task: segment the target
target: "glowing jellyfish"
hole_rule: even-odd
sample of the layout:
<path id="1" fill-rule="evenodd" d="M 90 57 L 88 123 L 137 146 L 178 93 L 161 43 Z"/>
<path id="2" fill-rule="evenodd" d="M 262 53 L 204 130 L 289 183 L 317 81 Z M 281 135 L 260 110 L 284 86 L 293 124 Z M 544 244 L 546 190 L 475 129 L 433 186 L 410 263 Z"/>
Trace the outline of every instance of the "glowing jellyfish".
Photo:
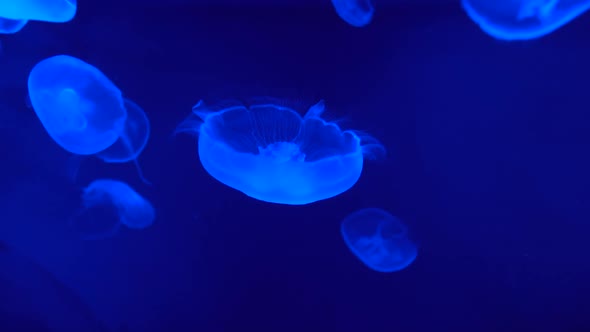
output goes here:
<path id="1" fill-rule="evenodd" d="M 393 272 L 401 270 L 410 265 L 415 259 L 417 255 L 417 245 L 409 238 L 407 227 L 398 219 L 382 209 L 372 208 L 367 208 L 355 212 L 345 218 L 341 224 L 341 233 L 345 243 L 355 256 L 368 267 L 373 270 L 380 272 Z"/>
<path id="2" fill-rule="evenodd" d="M 77 0 L 2 0 L 0 3 L 0 17 L 15 20 L 31 20 L 58 23 L 68 22 L 74 18 L 77 8 Z"/>
<path id="3" fill-rule="evenodd" d="M 107 148 L 116 142 L 123 131 L 127 115 L 121 92 L 101 71 L 86 62 L 67 55 L 59 55 L 43 60 L 34 66 L 28 78 L 28 87 L 31 104 L 41 122 L 52 139 L 66 150 L 74 154 L 87 155 L 95 154 Z"/>
<path id="4" fill-rule="evenodd" d="M 538 38 L 549 34 L 558 29 L 590 9 L 590 0 L 468 0 L 462 0 L 462 6 L 470 18 L 479 25 L 482 30 L 494 38 L 504 40 L 526 40 Z"/>
<path id="5" fill-rule="evenodd" d="M 77 212 L 71 220 L 70 224 L 81 236 L 84 240 L 97 240 L 111 237 L 118 233 L 121 225 L 131 229 L 143 229 L 152 225 L 155 219 L 155 210 L 151 203 L 125 183 L 120 181 L 108 179 L 100 179 L 94 181 L 83 190 L 82 197 L 82 207 Z"/>
<path id="6" fill-rule="evenodd" d="M 325 104 L 321 101 L 309 109 L 303 118 L 295 110 L 273 103 L 262 103 L 246 106 L 239 104 L 214 111 L 200 102 L 194 107 L 192 115 L 181 125 L 177 131 L 192 131 L 198 133 L 198 151 L 200 160 L 205 170 L 213 177 L 222 183 L 258 200 L 275 203 L 297 205 L 306 204 L 333 197 L 346 191 L 354 185 L 361 175 L 364 157 L 374 157 L 385 152 L 383 146 L 368 135 L 362 135 L 352 130 L 342 130 L 334 123 L 328 122 L 321 118 Z"/>
<path id="7" fill-rule="evenodd" d="M 368 25 L 371 21 L 373 17 L 374 13 L 374 7 L 371 0 L 332 0 L 332 3 L 335 9 L 337 14 L 346 22 L 352 26 L 357 27 L 362 27 Z"/>
<path id="8" fill-rule="evenodd" d="M 27 20 L 14 20 L 2 18 L 0 16 L 0 34 L 13 34 L 18 32 L 27 24 Z"/>

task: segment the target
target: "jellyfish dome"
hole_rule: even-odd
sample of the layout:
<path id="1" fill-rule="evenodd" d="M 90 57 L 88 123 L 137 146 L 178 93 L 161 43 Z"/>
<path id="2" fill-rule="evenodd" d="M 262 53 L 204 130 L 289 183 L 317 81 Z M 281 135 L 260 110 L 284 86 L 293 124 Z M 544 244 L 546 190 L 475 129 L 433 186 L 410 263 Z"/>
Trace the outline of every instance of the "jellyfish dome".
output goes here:
<path id="1" fill-rule="evenodd" d="M 485 32 L 496 39 L 505 40 L 527 40 L 539 38 L 549 34 L 563 26 L 590 9 L 590 0 L 462 0 L 462 6 L 469 17 Z"/>
<path id="2" fill-rule="evenodd" d="M 394 272 L 404 269 L 414 261 L 417 255 L 417 245 L 409 238 L 407 227 L 397 218 L 382 209 L 374 208 L 367 208 L 355 212 L 345 218 L 341 224 L 341 233 L 345 243 L 354 255 L 363 263 L 372 270 L 380 272 Z"/>
<path id="3" fill-rule="evenodd" d="M 77 0 L 4 0 L 0 2 L 0 17 L 15 20 L 32 20 L 57 23 L 62 23 L 67 22 L 73 19 L 77 10 Z"/>
<path id="4" fill-rule="evenodd" d="M 28 86 L 30 102 L 38 117 L 52 139 L 66 150 L 75 154 L 86 155 L 95 154 L 107 148 L 117 141 L 124 130 L 127 114 L 121 92 L 100 70 L 81 60 L 67 55 L 58 55 L 41 61 L 32 68 L 28 80 Z"/>
<path id="5" fill-rule="evenodd" d="M 82 208 L 75 214 L 70 223 L 73 228 L 81 235 L 83 239 L 92 240 L 108 238 L 116 234 L 122 225 L 132 229 L 143 229 L 152 225 L 155 219 L 155 210 L 151 203 L 133 189 L 127 184 L 118 180 L 106 179 L 99 179 L 94 181 L 83 190 L 82 197 Z"/>
<path id="6" fill-rule="evenodd" d="M 312 106 L 303 117 L 293 109 L 274 103 L 261 102 L 248 106 L 239 104 L 215 110 L 200 102 L 193 110 L 193 114 L 179 127 L 178 131 L 192 130 L 198 133 L 198 154 L 204 169 L 214 178 L 226 185 L 240 191 L 248 196 L 262 201 L 281 204 L 300 205 L 330 198 L 347 191 L 355 184 L 361 175 L 364 156 L 373 157 L 376 151 L 383 150 L 383 146 L 365 135 L 359 135 L 353 131 L 340 129 L 335 123 L 325 121 L 321 116 L 324 110 L 324 103 L 320 102 Z"/>
<path id="7" fill-rule="evenodd" d="M 374 7 L 371 0 L 331 0 L 336 12 L 340 18 L 350 25 L 356 27 L 362 27 L 368 25 L 372 20 L 374 13 Z"/>

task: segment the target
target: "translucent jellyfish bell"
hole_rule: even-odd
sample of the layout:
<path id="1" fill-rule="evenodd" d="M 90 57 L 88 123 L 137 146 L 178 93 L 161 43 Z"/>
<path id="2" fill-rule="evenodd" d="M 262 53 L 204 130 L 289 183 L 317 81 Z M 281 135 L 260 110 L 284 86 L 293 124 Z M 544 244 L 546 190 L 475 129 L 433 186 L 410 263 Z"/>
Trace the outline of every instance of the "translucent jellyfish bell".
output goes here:
<path id="1" fill-rule="evenodd" d="M 355 212 L 346 217 L 341 224 L 341 233 L 345 243 L 354 255 L 370 269 L 380 272 L 393 272 L 401 270 L 410 265 L 415 259 L 417 255 L 417 246 L 408 236 L 407 227 L 398 219 L 382 209 L 372 208 L 367 208 Z"/>
<path id="2" fill-rule="evenodd" d="M 152 204 L 125 183 L 120 181 L 108 179 L 99 179 L 94 181 L 83 190 L 82 197 L 82 207 L 77 212 L 71 220 L 71 225 L 81 236 L 84 240 L 94 240 L 108 238 L 113 236 L 118 233 L 121 225 L 125 226 L 132 229 L 143 229 L 148 227 L 153 224 L 155 217 L 155 210 Z"/>
<path id="3" fill-rule="evenodd" d="M 479 25 L 482 30 L 494 38 L 504 40 L 526 40 L 538 38 L 549 34 L 563 26 L 590 9 L 590 0 L 584 0 L 462 0 L 462 6 L 470 18 Z"/>
<path id="4" fill-rule="evenodd" d="M 133 161 L 143 182 L 150 184 L 148 180 L 144 178 L 143 173 L 137 161 L 137 159 L 147 144 L 150 134 L 150 123 L 148 118 L 142 108 L 132 101 L 125 99 L 124 102 L 127 113 L 127 119 L 124 128 L 116 142 L 104 150 L 96 154 L 97 157 L 108 163 L 123 163 Z"/>
<path id="5" fill-rule="evenodd" d="M 321 118 L 324 108 L 324 103 L 320 102 L 310 108 L 303 118 L 294 110 L 274 103 L 259 103 L 248 107 L 240 104 L 215 111 L 200 102 L 193 110 L 193 115 L 180 125 L 178 131 L 193 131 L 198 133 L 198 151 L 201 163 L 207 172 L 217 180 L 253 198 L 267 202 L 296 205 L 306 204 L 333 197 L 344 192 L 353 186 L 360 177 L 365 156 L 371 157 L 379 150 L 384 151 L 383 146 L 368 136 L 359 136 L 354 131 L 340 129 L 335 123 L 328 122 Z M 365 145 L 365 141 L 371 141 L 370 145 Z"/>
<path id="6" fill-rule="evenodd" d="M 332 3 L 338 15 L 346 22 L 352 26 L 357 27 L 362 27 L 368 25 L 372 20 L 374 13 L 374 7 L 371 0 L 332 0 Z"/>
<path id="7" fill-rule="evenodd" d="M 124 106 L 121 91 L 98 69 L 83 61 L 67 55 L 58 55 L 41 61 L 33 67 L 28 79 L 28 87 L 31 104 L 41 122 L 52 139 L 66 150 L 74 154 L 87 155 L 95 154 L 107 148 L 117 141 L 124 127 L 127 116 L 127 112 Z"/>
<path id="8" fill-rule="evenodd" d="M 67 22 L 73 19 L 76 13 L 77 7 L 77 0 L 4 0 L 0 2 L 0 17 L 15 20 L 32 20 L 57 23 Z"/>
<path id="9" fill-rule="evenodd" d="M 27 20 L 14 20 L 2 18 L 0 16 L 0 34 L 13 34 L 18 32 L 27 24 Z"/>

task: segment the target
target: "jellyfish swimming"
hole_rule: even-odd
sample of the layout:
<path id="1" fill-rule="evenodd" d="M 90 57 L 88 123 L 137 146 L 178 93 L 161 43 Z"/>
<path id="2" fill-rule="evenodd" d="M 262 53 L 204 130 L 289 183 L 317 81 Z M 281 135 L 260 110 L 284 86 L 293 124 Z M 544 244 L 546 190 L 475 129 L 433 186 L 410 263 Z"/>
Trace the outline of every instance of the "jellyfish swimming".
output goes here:
<path id="1" fill-rule="evenodd" d="M 26 20 L 17 20 L 7 19 L 0 17 L 0 34 L 13 34 L 19 32 L 26 25 L 28 21 Z"/>
<path id="2" fill-rule="evenodd" d="M 343 20 L 352 26 L 357 27 L 362 27 L 368 25 L 371 21 L 373 17 L 374 13 L 374 7 L 371 0 L 331 0 L 336 12 L 340 17 Z"/>
<path id="3" fill-rule="evenodd" d="M 204 169 L 216 180 L 253 198 L 267 202 L 294 205 L 302 205 L 333 197 L 350 189 L 360 177 L 364 158 L 375 158 L 385 151 L 382 145 L 370 136 L 351 130 L 343 130 L 336 124 L 320 118 L 325 108 L 323 100 L 311 106 L 303 118 L 297 111 L 273 101 L 266 100 L 247 106 L 238 102 L 231 106 L 214 108 L 206 106 L 202 101 L 195 106 L 191 115 L 178 127 L 177 132 L 193 132 L 198 134 L 198 155 Z"/>
<path id="4" fill-rule="evenodd" d="M 58 55 L 43 60 L 34 66 L 28 78 L 29 100 L 31 105 L 47 132 L 54 141 L 68 152 L 79 155 L 95 155 L 106 162 L 134 162 L 140 177 L 145 183 L 150 184 L 145 178 L 137 161 L 138 156 L 143 150 L 149 137 L 150 131 L 149 121 L 143 110 L 133 102 L 123 97 L 121 91 L 97 68 L 79 59 L 66 55 Z"/>
<path id="5" fill-rule="evenodd" d="M 368 267 L 373 270 L 379 272 L 395 272 L 406 268 L 414 261 L 417 255 L 417 245 L 409 238 L 407 228 L 400 220 L 384 210 L 376 208 L 365 208 L 357 211 L 351 214 L 344 219 L 341 224 L 341 234 L 346 245 L 357 258 Z"/>
<path id="6" fill-rule="evenodd" d="M 96 240 L 108 238 L 117 234 L 121 226 L 124 226 L 131 229 L 144 229 L 152 225 L 155 219 L 155 210 L 150 202 L 125 183 L 117 180 L 107 179 L 98 179 L 89 184 L 82 192 L 82 206 L 71 219 L 70 224 L 83 240 Z"/>
<path id="7" fill-rule="evenodd" d="M 516 40 L 527 40 L 539 38 L 549 34 L 560 28 L 590 9 L 590 0 L 584 0 L 503 0 L 499 1 L 489 0 L 462 0 L 462 6 L 469 17 L 487 34 L 497 39 L 509 41 Z"/>
<path id="8" fill-rule="evenodd" d="M 31 20 L 58 23 L 62 23 L 67 22 L 73 19 L 77 10 L 77 0 L 4 0 L 0 2 L 0 17 L 3 18 L 15 20 Z"/>

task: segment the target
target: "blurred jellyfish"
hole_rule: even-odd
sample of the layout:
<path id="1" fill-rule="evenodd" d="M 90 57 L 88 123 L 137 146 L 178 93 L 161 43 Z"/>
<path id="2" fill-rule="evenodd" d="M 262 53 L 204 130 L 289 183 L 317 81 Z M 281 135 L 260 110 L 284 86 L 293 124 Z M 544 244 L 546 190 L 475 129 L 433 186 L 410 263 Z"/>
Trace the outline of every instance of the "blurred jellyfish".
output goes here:
<path id="1" fill-rule="evenodd" d="M 53 332 L 96 332 L 105 331 L 103 327 L 87 304 L 72 290 L 65 285 L 52 274 L 27 257 L 21 255 L 0 241 L 0 331 Z"/>
<path id="2" fill-rule="evenodd" d="M 355 212 L 346 217 L 341 224 L 341 233 L 346 245 L 358 259 L 371 269 L 380 272 L 393 272 L 401 270 L 410 265 L 415 259 L 417 255 L 417 247 L 415 243 L 409 239 L 407 228 L 400 220 L 382 209 L 372 208 L 367 208 Z"/>
<path id="3" fill-rule="evenodd" d="M 13 34 L 18 32 L 27 24 L 27 20 L 16 20 L 1 18 L 0 16 L 0 34 Z"/>
<path id="4" fill-rule="evenodd" d="M 122 162 L 133 161 L 142 180 L 147 183 L 137 162 L 137 158 L 146 145 L 150 132 L 149 121 L 143 110 L 130 100 L 124 99 L 121 92 L 100 70 L 81 60 L 67 55 L 58 55 L 41 61 L 32 69 L 28 80 L 29 100 L 39 119 L 52 139 L 63 148 L 69 152 L 80 155 L 95 155 L 107 162 Z"/>
<path id="5" fill-rule="evenodd" d="M 590 0 L 468 0 L 462 0 L 462 6 L 470 18 L 485 32 L 496 39 L 507 40 L 528 40 L 538 38 L 549 34 L 563 26 L 590 9 Z"/>
<path id="6" fill-rule="evenodd" d="M 117 234 L 121 226 L 124 226 L 131 229 L 143 229 L 152 225 L 155 218 L 155 210 L 152 204 L 125 183 L 120 181 L 108 179 L 99 179 L 94 181 L 83 190 L 82 197 L 82 206 L 76 213 L 71 220 L 70 224 L 83 240 L 97 240 L 109 238 Z"/>
<path id="7" fill-rule="evenodd" d="M 337 14 L 346 22 L 352 26 L 357 27 L 362 27 L 368 25 L 371 21 L 373 17 L 374 13 L 374 7 L 371 0 L 332 0 L 332 3 L 335 9 Z"/>
<path id="8" fill-rule="evenodd" d="M 0 3 L 0 17 L 15 20 L 31 20 L 58 23 L 62 23 L 67 22 L 73 19 L 76 13 L 77 7 L 77 0 L 2 0 Z"/>
<path id="9" fill-rule="evenodd" d="M 364 157 L 373 158 L 385 151 L 382 145 L 368 135 L 361 135 L 354 131 L 340 129 L 335 123 L 328 122 L 321 118 L 324 108 L 323 100 L 312 106 L 303 118 L 293 109 L 266 101 L 248 106 L 237 103 L 233 106 L 220 108 L 215 111 L 200 101 L 193 109 L 193 113 L 178 127 L 177 132 L 190 131 L 198 133 L 198 151 L 200 160 L 205 170 L 214 178 L 228 186 L 238 190 L 251 197 L 262 201 L 282 204 L 301 205 L 333 197 L 346 191 L 354 185 L 361 175 Z"/>

